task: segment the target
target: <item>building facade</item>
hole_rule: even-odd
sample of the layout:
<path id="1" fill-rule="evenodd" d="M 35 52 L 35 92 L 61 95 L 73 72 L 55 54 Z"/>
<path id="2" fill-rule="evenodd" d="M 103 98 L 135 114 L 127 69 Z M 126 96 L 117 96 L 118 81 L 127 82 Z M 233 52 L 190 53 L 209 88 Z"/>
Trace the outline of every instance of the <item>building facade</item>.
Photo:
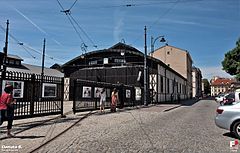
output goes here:
<path id="1" fill-rule="evenodd" d="M 144 54 L 140 51 L 133 47 L 123 43 L 119 43 L 107 49 L 93 51 L 79 56 L 62 65 L 62 68 L 66 78 L 87 80 L 99 82 L 103 82 L 115 84 L 120 84 L 129 85 L 140 88 L 143 88 L 144 84 L 143 82 L 144 78 Z M 161 60 L 148 56 L 147 57 L 147 73 L 148 71 L 147 80 L 147 86 L 149 100 L 151 96 L 152 101 L 157 102 L 174 101 L 178 99 L 186 99 L 187 87 L 187 81 L 184 77 L 174 70 L 165 64 Z"/>
<path id="2" fill-rule="evenodd" d="M 210 83 L 211 87 L 211 96 L 216 96 L 221 93 L 226 93 L 230 91 L 231 91 L 231 85 L 235 82 L 237 81 L 233 78 L 223 78 L 216 76 L 215 76 L 211 79 Z"/>
<path id="3" fill-rule="evenodd" d="M 192 93 L 194 94 L 191 96 L 195 98 L 202 97 L 203 90 L 202 83 L 202 74 L 200 69 L 195 67 L 193 67 L 192 72 Z"/>
<path id="4" fill-rule="evenodd" d="M 192 87 L 192 64 L 193 62 L 191 57 L 188 51 L 172 46 L 168 45 L 166 45 L 157 49 L 149 55 L 160 60 L 166 64 L 168 66 L 173 69 L 187 79 L 187 94 L 188 98 L 191 98 L 193 94 Z"/>

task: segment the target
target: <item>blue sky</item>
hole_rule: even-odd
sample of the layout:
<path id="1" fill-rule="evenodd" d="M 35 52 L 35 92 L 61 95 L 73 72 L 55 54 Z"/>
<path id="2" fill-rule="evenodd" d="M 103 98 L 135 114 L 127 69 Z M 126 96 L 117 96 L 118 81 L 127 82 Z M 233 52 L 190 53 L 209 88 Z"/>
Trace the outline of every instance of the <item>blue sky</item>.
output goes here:
<path id="1" fill-rule="evenodd" d="M 0 3 L 1 8 L 0 13 L 0 26 L 6 28 L 6 20 L 10 19 L 10 34 L 20 42 L 24 42 L 24 46 L 18 45 L 17 41 L 11 38 L 9 41 L 9 48 L 8 53 L 18 55 L 23 58 L 25 63 L 41 65 L 41 55 L 35 51 L 41 52 L 44 38 L 47 38 L 46 49 L 47 56 L 45 65 L 49 67 L 55 63 L 62 64 L 83 53 L 80 46 L 83 42 L 88 46 L 86 51 L 108 48 L 119 42 L 124 40 L 126 44 L 131 45 L 142 51 L 144 50 L 144 26 L 147 26 L 148 48 L 150 52 L 150 36 L 156 37 L 163 34 L 169 45 L 184 49 L 189 51 L 194 62 L 194 66 L 199 67 L 202 71 L 204 78 L 211 78 L 212 76 L 219 75 L 225 77 L 230 76 L 221 70 L 221 63 L 225 53 L 235 47 L 235 43 L 240 36 L 240 0 L 94 0 L 77 0 L 71 11 L 71 15 L 78 24 L 75 25 L 79 32 L 79 35 L 75 32 L 66 15 L 62 12 L 57 0 L 43 0 L 39 1 L 27 0 L 1 0 Z M 68 9 L 74 4 L 75 0 L 59 0 L 64 9 Z M 0 32 L 0 46 L 4 48 L 5 33 L 1 27 Z M 164 43 L 156 42 L 155 48 L 161 47 Z M 83 33 L 78 27 L 78 25 L 83 29 Z M 30 46 L 34 50 L 29 49 Z M 94 45 L 98 46 L 96 49 Z"/>

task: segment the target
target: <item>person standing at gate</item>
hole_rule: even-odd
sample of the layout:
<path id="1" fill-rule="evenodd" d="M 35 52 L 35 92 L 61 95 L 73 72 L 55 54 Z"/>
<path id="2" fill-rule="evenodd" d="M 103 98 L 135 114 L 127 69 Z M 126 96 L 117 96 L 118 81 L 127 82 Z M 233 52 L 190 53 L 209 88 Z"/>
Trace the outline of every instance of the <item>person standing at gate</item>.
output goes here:
<path id="1" fill-rule="evenodd" d="M 114 88 L 111 96 L 111 112 L 116 112 L 116 107 L 118 100 L 118 93 L 116 88 Z"/>
<path id="2" fill-rule="evenodd" d="M 2 125 L 3 121 L 8 121 L 7 128 L 7 135 L 8 137 L 12 137 L 15 135 L 11 134 L 11 132 L 13 122 L 14 112 L 14 108 L 13 104 L 17 103 L 15 102 L 17 101 L 13 99 L 13 93 L 12 95 L 13 90 L 13 86 L 11 85 L 6 85 L 6 86 L 2 95 L 1 94 L 0 103 L 0 114 L 1 116 L 0 121 L 0 125 Z"/>
<path id="3" fill-rule="evenodd" d="M 100 112 L 104 112 L 105 111 L 104 107 L 106 100 L 106 93 L 104 88 L 103 88 L 100 94 Z"/>

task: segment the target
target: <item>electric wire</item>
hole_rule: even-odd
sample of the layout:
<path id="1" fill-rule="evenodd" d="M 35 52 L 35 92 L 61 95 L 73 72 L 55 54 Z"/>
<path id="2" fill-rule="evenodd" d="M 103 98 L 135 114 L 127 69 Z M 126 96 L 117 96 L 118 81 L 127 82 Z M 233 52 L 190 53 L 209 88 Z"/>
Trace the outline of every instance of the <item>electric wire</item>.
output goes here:
<path id="1" fill-rule="evenodd" d="M 161 19 L 168 14 L 171 10 L 175 8 L 180 1 L 181 0 L 176 0 L 172 5 L 172 6 L 167 9 L 161 16 L 158 16 L 160 17 L 156 19 L 158 20 L 156 20 L 151 24 L 147 27 L 150 28 L 151 28 L 158 23 L 159 23 L 160 19 Z M 141 38 L 143 37 L 138 37 L 133 41 L 133 43 L 137 43 L 135 42 L 137 41 Z"/>
<path id="2" fill-rule="evenodd" d="M 75 0 L 75 1 L 69 9 L 70 10 L 71 10 L 78 0 Z"/>
<path id="3" fill-rule="evenodd" d="M 90 41 L 92 43 L 93 47 L 97 48 L 97 46 L 93 41 L 83 29 L 82 27 L 81 29 L 81 27 L 78 23 L 72 16 L 70 13 L 69 15 L 71 18 L 75 23 L 78 27 Z"/>
<path id="4" fill-rule="evenodd" d="M 24 43 L 20 41 L 9 32 L 8 35 L 9 33 L 10 38 L 14 40 L 17 44 L 18 45 L 22 47 L 32 58 L 36 59 L 36 56 L 32 55 L 29 51 L 29 50 L 34 52 L 40 55 L 42 55 L 42 52 L 33 48 L 28 45 L 27 45 Z M 48 55 L 49 54 L 45 54 L 45 56 L 53 60 L 55 60 L 65 63 L 65 62 L 61 60 Z M 0 25 L 0 28 L 5 32 L 7 31 Z"/>
<path id="5" fill-rule="evenodd" d="M 80 33 L 77 29 L 76 26 L 77 26 L 79 30 L 80 28 L 80 30 L 86 37 L 91 43 L 93 46 L 93 47 L 97 48 L 97 46 L 90 37 L 84 30 L 80 25 L 71 14 L 71 10 L 76 3 L 78 1 L 76 0 L 70 8 L 70 9 L 65 10 L 62 4 L 61 4 L 59 0 L 57 0 L 57 2 L 61 8 L 62 9 L 61 12 L 65 13 L 65 14 L 68 18 L 68 19 L 70 22 L 75 31 L 80 39 L 84 45 L 85 46 L 87 46 Z M 74 24 L 75 22 L 75 26 Z"/>

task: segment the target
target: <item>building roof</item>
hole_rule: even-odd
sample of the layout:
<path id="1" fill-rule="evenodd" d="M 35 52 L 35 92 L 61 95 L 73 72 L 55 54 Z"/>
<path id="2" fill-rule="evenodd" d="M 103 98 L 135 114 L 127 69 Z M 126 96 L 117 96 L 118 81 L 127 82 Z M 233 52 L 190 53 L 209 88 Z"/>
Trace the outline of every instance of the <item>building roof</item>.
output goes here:
<path id="1" fill-rule="evenodd" d="M 116 52 L 120 52 L 124 51 L 126 53 L 130 53 L 136 55 L 142 55 L 144 54 L 135 48 L 129 45 L 127 45 L 123 43 L 120 42 L 111 47 L 107 49 L 97 50 L 86 53 L 76 57 L 62 65 L 62 67 L 64 67 L 78 60 L 83 58 L 83 57 L 92 55 L 98 53 L 103 53 Z"/>
<path id="2" fill-rule="evenodd" d="M 41 74 L 42 70 L 42 67 L 40 66 L 38 66 L 27 64 L 22 63 L 22 64 L 21 68 L 19 68 L 7 67 L 7 70 L 10 71 L 20 72 L 27 73 L 37 74 Z M 51 76 L 60 77 L 64 77 L 64 74 L 61 72 L 55 69 L 48 68 L 44 68 L 44 75 Z"/>
<path id="3" fill-rule="evenodd" d="M 81 55 L 67 62 L 60 67 L 65 68 L 66 68 L 73 63 L 79 60 L 82 60 L 85 56 L 87 57 L 91 55 L 98 54 L 108 55 L 108 53 L 113 52 L 121 53 L 122 52 L 127 53 L 141 57 L 144 57 L 144 53 L 133 47 L 124 43 L 118 42 L 120 43 L 118 43 L 107 49 L 99 50 L 92 51 Z M 160 64 L 169 70 L 173 72 L 179 76 L 180 77 L 184 79 L 187 79 L 182 76 L 182 75 L 171 68 L 164 63 L 160 60 L 156 58 L 149 56 L 146 57 L 148 58 L 146 59 L 151 60 L 159 64 Z"/>
<path id="4" fill-rule="evenodd" d="M 211 85 L 215 86 L 222 85 L 229 85 L 230 87 L 231 83 L 235 82 L 235 80 L 230 78 L 218 78 L 214 80 L 211 80 Z"/>
<path id="5" fill-rule="evenodd" d="M 8 54 L 7 55 L 8 58 L 16 59 L 22 61 L 23 61 L 23 59 L 16 55 Z"/>

